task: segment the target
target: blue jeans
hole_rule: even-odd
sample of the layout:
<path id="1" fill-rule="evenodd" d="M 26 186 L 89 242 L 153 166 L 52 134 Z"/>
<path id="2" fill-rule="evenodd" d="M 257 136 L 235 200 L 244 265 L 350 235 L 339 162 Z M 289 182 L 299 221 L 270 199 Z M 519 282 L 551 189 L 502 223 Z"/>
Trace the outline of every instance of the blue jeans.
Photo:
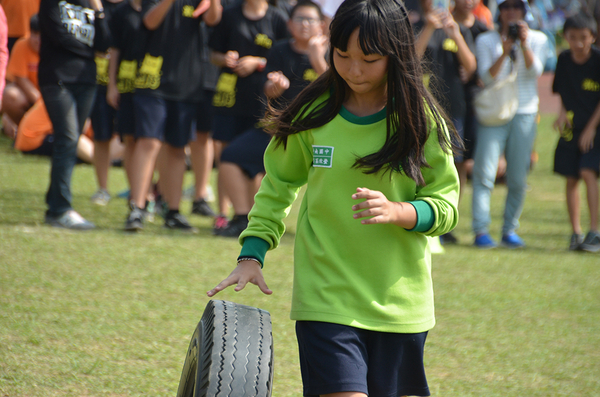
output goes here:
<path id="1" fill-rule="evenodd" d="M 490 200 L 495 181 L 500 156 L 504 153 L 506 158 L 507 165 L 506 174 L 506 182 L 508 189 L 504 213 L 503 235 L 513 232 L 518 228 L 526 191 L 527 177 L 530 168 L 531 154 L 537 130 L 536 120 L 537 114 L 517 114 L 509 123 L 496 127 L 489 127 L 478 124 L 472 180 L 473 193 L 472 208 L 472 227 L 475 234 L 487 233 L 490 225 Z"/>
<path id="2" fill-rule="evenodd" d="M 71 209 L 71 192 L 70 188 L 72 172 L 77 160 L 77 146 L 79 138 L 82 133 L 86 118 L 89 116 L 93 103 L 96 89 L 96 85 L 80 84 L 60 84 L 41 87 L 40 90 L 51 121 L 53 126 L 54 144 L 51 165 L 50 185 L 46 195 L 46 202 L 48 206 L 47 215 L 57 217 Z"/>

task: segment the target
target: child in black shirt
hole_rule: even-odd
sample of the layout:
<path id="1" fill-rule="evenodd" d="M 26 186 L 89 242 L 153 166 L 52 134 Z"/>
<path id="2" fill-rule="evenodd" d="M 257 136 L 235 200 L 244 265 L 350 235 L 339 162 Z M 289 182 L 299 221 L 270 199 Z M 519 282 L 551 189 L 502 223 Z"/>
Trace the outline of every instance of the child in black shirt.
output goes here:
<path id="1" fill-rule="evenodd" d="M 245 0 L 224 9 L 221 21 L 213 30 L 208 43 L 211 50 L 211 61 L 221 69 L 212 103 L 215 109 L 213 139 L 217 142 L 215 158 L 220 159 L 220 150 L 235 138 L 254 126 L 262 116 L 263 110 L 260 98 L 262 94 L 266 67 L 271 47 L 275 42 L 288 36 L 286 25 L 286 16 L 279 8 L 272 6 L 265 0 Z M 219 182 L 219 209 L 220 215 L 215 223 L 216 230 L 226 226 L 225 217 L 227 210 L 226 198 Z"/>
<path id="2" fill-rule="evenodd" d="M 596 22 L 588 15 L 581 14 L 566 19 L 564 27 L 564 35 L 570 49 L 561 53 L 558 59 L 553 86 L 553 91 L 560 94 L 562 104 L 560 114 L 554 124 L 561 134 L 555 153 L 554 171 L 567 177 L 566 191 L 568 210 L 573 231 L 569 249 L 596 252 L 600 251 L 600 235 L 598 231 L 598 177 L 600 169 L 600 134 L 598 134 L 600 122 L 600 50 L 592 46 L 597 30 Z M 582 178 L 587 188 L 587 197 L 590 216 L 590 230 L 584 238 L 581 232 L 578 183 Z"/>
<path id="3" fill-rule="evenodd" d="M 282 40 L 273 45 L 266 68 L 267 76 L 264 85 L 264 93 L 273 106 L 283 107 L 299 94 L 306 86 L 327 70 L 328 66 L 325 57 L 328 46 L 328 39 L 323 35 L 324 27 L 324 18 L 319 6 L 312 1 L 300 0 L 291 11 L 291 17 L 287 24 L 293 38 Z M 264 152 L 270 141 L 270 136 L 260 128 L 251 128 L 235 139 L 223 150 L 219 172 L 219 179 L 234 208 L 235 215 L 225 228 L 215 229 L 215 234 L 227 237 L 237 237 L 246 228 L 248 221 L 248 214 L 254 203 L 254 196 L 265 172 L 263 162 Z"/>

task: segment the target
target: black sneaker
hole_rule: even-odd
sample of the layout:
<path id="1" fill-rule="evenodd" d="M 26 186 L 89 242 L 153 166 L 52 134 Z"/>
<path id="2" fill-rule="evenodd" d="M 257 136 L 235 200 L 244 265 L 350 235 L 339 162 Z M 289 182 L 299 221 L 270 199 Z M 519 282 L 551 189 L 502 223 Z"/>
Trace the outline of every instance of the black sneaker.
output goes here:
<path id="1" fill-rule="evenodd" d="M 594 231 L 589 231 L 591 232 L 588 232 L 584 240 L 580 245 L 580 249 L 589 252 L 596 252 L 600 251 L 600 235 L 599 233 Z"/>
<path id="2" fill-rule="evenodd" d="M 571 237 L 570 242 L 569 250 L 580 250 L 580 247 L 584 240 L 584 236 L 581 234 L 573 233 Z"/>
<path id="3" fill-rule="evenodd" d="M 144 210 L 138 207 L 131 201 L 130 206 L 131 209 L 125 224 L 124 230 L 129 231 L 136 232 L 143 229 L 144 215 Z"/>
<path id="4" fill-rule="evenodd" d="M 195 227 L 191 226 L 185 217 L 181 214 L 177 212 L 172 214 L 167 214 L 165 218 L 165 222 L 164 227 L 169 229 L 176 230 L 180 230 L 186 232 L 192 233 L 196 233 L 199 231 Z"/>
<path id="5" fill-rule="evenodd" d="M 195 214 L 203 216 L 211 217 L 215 217 L 217 215 L 216 214 L 204 198 L 200 198 L 200 199 L 193 201 L 192 208 L 192 214 Z"/>
<path id="6" fill-rule="evenodd" d="M 227 226 L 221 229 L 215 229 L 214 234 L 225 237 L 237 237 L 247 228 L 248 224 L 248 215 L 235 215 L 232 220 L 228 222 Z"/>
<path id="7" fill-rule="evenodd" d="M 440 242 L 442 245 L 451 244 L 457 244 L 458 242 L 457 238 L 450 232 L 447 233 L 440 236 Z"/>

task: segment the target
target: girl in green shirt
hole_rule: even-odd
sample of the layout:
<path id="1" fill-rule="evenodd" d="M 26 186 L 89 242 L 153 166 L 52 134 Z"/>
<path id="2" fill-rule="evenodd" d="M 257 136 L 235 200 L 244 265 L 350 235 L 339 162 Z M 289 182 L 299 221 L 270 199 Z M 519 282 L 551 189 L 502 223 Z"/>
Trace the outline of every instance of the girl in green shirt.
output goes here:
<path id="1" fill-rule="evenodd" d="M 294 256 L 294 284 L 291 317 L 296 323 L 305 396 L 378 396 L 429 395 L 423 364 L 423 348 L 427 332 L 434 324 L 431 260 L 428 238 L 449 232 L 458 222 L 458 179 L 452 156 L 454 148 L 443 113 L 422 83 L 423 70 L 414 49 L 414 38 L 407 11 L 400 0 L 345 0 L 331 22 L 330 69 L 304 90 L 283 110 L 268 108 L 264 123 L 274 137 L 265 153 L 266 174 L 249 215 L 249 226 L 240 236 L 242 248 L 236 269 L 207 295 L 211 296 L 236 283 L 235 291 L 241 291 L 248 282 L 258 285 L 263 293 L 272 294 L 261 273 L 266 251 L 276 248 L 285 229 L 283 220 L 302 186 L 307 186 L 299 214 Z"/>

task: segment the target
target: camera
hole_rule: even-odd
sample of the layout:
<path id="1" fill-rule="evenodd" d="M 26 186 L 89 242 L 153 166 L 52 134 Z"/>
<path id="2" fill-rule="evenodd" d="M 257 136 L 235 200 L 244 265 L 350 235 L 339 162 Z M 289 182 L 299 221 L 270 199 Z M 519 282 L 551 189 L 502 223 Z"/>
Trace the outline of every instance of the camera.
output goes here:
<path id="1" fill-rule="evenodd" d="M 508 29 L 508 38 L 509 38 L 513 40 L 517 40 L 519 37 L 519 31 L 518 27 L 516 23 L 510 23 Z"/>

